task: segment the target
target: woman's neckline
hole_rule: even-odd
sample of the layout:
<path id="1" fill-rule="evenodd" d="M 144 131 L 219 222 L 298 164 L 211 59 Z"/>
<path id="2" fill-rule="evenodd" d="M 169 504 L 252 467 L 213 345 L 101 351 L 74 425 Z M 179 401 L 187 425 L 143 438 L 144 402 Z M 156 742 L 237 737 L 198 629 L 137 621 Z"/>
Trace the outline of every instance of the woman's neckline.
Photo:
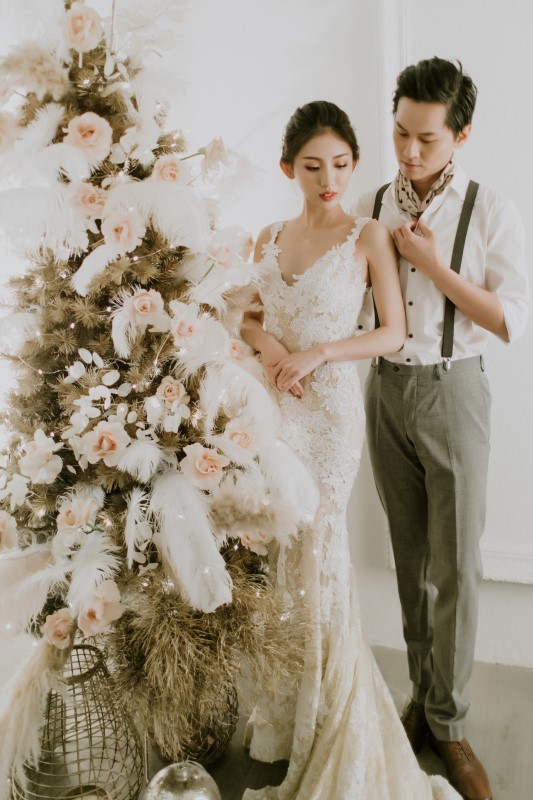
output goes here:
<path id="1" fill-rule="evenodd" d="M 288 283 L 283 275 L 279 262 L 278 256 L 282 250 L 277 244 L 277 239 L 283 228 L 286 222 L 282 221 L 276 224 L 276 229 L 272 243 L 274 246 L 273 256 L 276 264 L 280 279 L 285 286 L 289 288 L 293 288 L 298 285 L 303 277 L 312 270 L 328 256 L 333 252 L 347 245 L 352 238 L 359 224 L 360 218 L 356 217 L 349 232 L 343 240 L 331 246 L 308 267 L 301 273 L 295 273 L 292 275 L 293 283 Z"/>

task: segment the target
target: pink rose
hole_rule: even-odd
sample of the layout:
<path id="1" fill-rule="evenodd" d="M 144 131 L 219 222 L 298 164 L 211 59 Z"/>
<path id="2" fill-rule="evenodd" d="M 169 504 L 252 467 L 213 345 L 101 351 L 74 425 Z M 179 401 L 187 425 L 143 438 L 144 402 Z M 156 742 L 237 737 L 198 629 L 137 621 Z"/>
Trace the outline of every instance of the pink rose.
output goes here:
<path id="1" fill-rule="evenodd" d="M 99 507 L 97 500 L 93 497 L 82 495 L 73 495 L 61 504 L 56 521 L 57 529 L 59 533 L 73 533 L 88 524 L 92 524 L 94 520 Z"/>
<path id="2" fill-rule="evenodd" d="M 252 437 L 245 431 L 235 430 L 228 433 L 228 439 L 244 449 L 248 449 L 252 442 Z"/>
<path id="3" fill-rule="evenodd" d="M 120 593 L 114 580 L 104 580 L 97 586 L 93 596 L 89 602 L 79 614 L 77 622 L 79 628 L 85 636 L 93 636 L 102 632 L 114 621 L 120 618 L 124 612 L 125 608 L 120 601 Z"/>
<path id="4" fill-rule="evenodd" d="M 170 154 L 158 158 L 154 164 L 151 177 L 154 179 L 174 182 L 187 183 L 190 181 L 192 176 L 189 167 L 175 155 Z"/>
<path id="5" fill-rule="evenodd" d="M 73 628 L 73 621 L 68 608 L 62 608 L 51 615 L 47 615 L 45 623 L 41 627 L 41 633 L 48 642 L 59 649 L 65 649 L 70 645 Z"/>
<path id="6" fill-rule="evenodd" d="M 102 420 L 90 431 L 81 438 L 80 447 L 81 455 L 85 456 L 88 462 L 93 464 L 102 459 L 108 467 L 115 467 L 121 459 L 131 441 L 130 437 L 119 422 L 109 422 Z"/>
<path id="7" fill-rule="evenodd" d="M 240 537 L 242 544 L 256 554 L 266 556 L 268 552 L 267 544 L 271 541 L 271 537 L 261 531 L 247 531 L 242 533 Z"/>
<path id="8" fill-rule="evenodd" d="M 70 120 L 66 130 L 67 135 L 63 138 L 63 142 L 69 145 L 85 151 L 89 156 L 97 161 L 101 161 L 106 158 L 110 151 L 113 137 L 113 131 L 107 120 L 92 112 L 85 112 L 85 113 Z"/>
<path id="9" fill-rule="evenodd" d="M 219 163 L 223 163 L 226 158 L 227 153 L 226 148 L 221 138 L 215 138 L 203 149 L 205 156 L 202 163 L 202 172 L 206 172 Z"/>
<path id="10" fill-rule="evenodd" d="M 214 260 L 218 265 L 226 268 L 231 266 L 232 262 L 236 255 L 235 251 L 230 245 L 224 245 L 219 247 L 213 252 L 211 254 Z"/>
<path id="11" fill-rule="evenodd" d="M 103 189 L 96 187 L 89 183 L 71 184 L 69 188 L 69 198 L 71 205 L 79 211 L 85 216 L 91 219 L 101 219 L 106 200 L 106 193 Z"/>
<path id="12" fill-rule="evenodd" d="M 15 548 L 18 543 L 16 520 L 7 512 L 3 510 L 0 510 L 0 551 Z"/>
<path id="13" fill-rule="evenodd" d="M 242 360 L 246 356 L 246 352 L 245 347 L 239 340 L 233 339 L 231 341 L 230 352 L 230 356 L 236 360 Z"/>
<path id="14" fill-rule="evenodd" d="M 134 210 L 130 210 L 118 208 L 110 213 L 102 222 L 101 229 L 107 244 L 115 248 L 117 255 L 123 255 L 134 250 L 141 244 L 146 230 L 144 225 L 138 214 Z"/>
<path id="15" fill-rule="evenodd" d="M 240 255 L 244 262 L 247 262 L 254 249 L 255 243 L 252 233 L 248 233 L 243 236 L 243 240 L 241 244 Z"/>
<path id="16" fill-rule="evenodd" d="M 136 316 L 140 317 L 142 322 L 148 325 L 152 320 L 157 321 L 164 312 L 164 302 L 160 293 L 155 290 L 151 289 L 149 290 L 140 290 L 134 293 L 131 298 L 131 306 Z"/>
<path id="17" fill-rule="evenodd" d="M 18 126 L 16 121 L 12 115 L 4 112 L 0 113 L 0 153 L 5 152 L 11 148 L 17 138 L 18 130 Z"/>
<path id="18" fill-rule="evenodd" d="M 13 94 L 14 90 L 10 83 L 6 80 L 2 79 L 0 82 L 0 106 L 8 102 Z"/>
<path id="19" fill-rule="evenodd" d="M 184 385 L 180 382 L 171 376 L 165 376 L 163 379 L 156 392 L 157 397 L 164 401 L 164 402 L 167 407 L 172 407 L 175 402 L 181 403 L 188 399 Z"/>
<path id="20" fill-rule="evenodd" d="M 26 454 L 19 459 L 19 469 L 22 475 L 29 477 L 33 484 L 44 483 L 48 484 L 53 483 L 62 469 L 63 465 L 62 459 L 53 453 L 62 448 L 62 442 L 56 443 L 51 437 L 47 437 L 43 430 L 39 429 L 34 433 L 34 441 L 27 443 L 23 446 Z"/>
<path id="21" fill-rule="evenodd" d="M 71 48 L 83 53 L 93 50 L 100 42 L 104 34 L 103 27 L 100 18 L 94 9 L 80 2 L 73 2 L 70 9 L 66 14 L 63 25 L 66 41 Z"/>
<path id="22" fill-rule="evenodd" d="M 199 442 L 182 448 L 187 455 L 180 463 L 180 469 L 190 484 L 206 490 L 210 490 L 217 487 L 223 475 L 223 468 L 229 464 L 230 460 L 213 449 L 204 447 Z"/>

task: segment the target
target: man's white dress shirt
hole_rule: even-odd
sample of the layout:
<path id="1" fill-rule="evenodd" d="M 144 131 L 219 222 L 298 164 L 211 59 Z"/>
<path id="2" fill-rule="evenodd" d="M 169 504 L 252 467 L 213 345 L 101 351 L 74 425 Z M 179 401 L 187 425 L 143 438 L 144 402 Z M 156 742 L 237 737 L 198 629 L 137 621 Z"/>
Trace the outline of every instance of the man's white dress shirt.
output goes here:
<path id="1" fill-rule="evenodd" d="M 470 222 L 460 272 L 471 283 L 496 293 L 500 299 L 510 342 L 524 333 L 529 313 L 529 284 L 525 256 L 524 227 L 518 211 L 512 201 L 486 186 L 480 186 Z M 402 351 L 385 356 L 391 362 L 407 364 L 434 364 L 442 360 L 441 352 L 445 297 L 430 279 L 403 258 L 399 259 L 399 273 L 407 320 L 407 338 Z M 442 260 L 450 265 L 456 231 L 469 180 L 458 165 L 452 180 L 442 193 L 437 195 L 421 216 L 424 222 L 435 234 Z M 480 355 L 485 351 L 490 334 L 456 309 L 455 320 L 453 360 Z M 391 231 L 412 219 L 411 215 L 397 206 L 393 182 L 384 193 L 380 219 Z M 377 191 L 372 191 L 361 197 L 354 207 L 354 213 L 359 216 L 371 216 Z"/>

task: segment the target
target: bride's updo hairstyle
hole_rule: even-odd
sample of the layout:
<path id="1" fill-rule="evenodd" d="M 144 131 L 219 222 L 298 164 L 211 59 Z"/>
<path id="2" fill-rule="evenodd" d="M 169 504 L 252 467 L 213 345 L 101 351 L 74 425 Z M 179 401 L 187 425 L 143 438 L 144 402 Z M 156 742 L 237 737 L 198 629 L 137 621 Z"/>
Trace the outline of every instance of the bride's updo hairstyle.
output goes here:
<path id="1" fill-rule="evenodd" d="M 297 108 L 287 124 L 283 137 L 281 161 L 292 165 L 298 153 L 307 142 L 316 136 L 328 132 L 333 133 L 348 144 L 352 152 L 354 163 L 358 161 L 359 155 L 359 148 L 355 132 L 346 113 L 333 103 L 323 100 L 311 102 Z"/>

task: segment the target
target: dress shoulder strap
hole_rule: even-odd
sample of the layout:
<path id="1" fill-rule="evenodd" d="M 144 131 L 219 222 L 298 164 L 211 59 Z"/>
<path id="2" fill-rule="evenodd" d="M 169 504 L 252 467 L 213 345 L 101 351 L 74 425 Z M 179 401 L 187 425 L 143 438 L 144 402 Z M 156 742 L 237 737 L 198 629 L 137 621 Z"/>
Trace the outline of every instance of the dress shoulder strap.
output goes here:
<path id="1" fill-rule="evenodd" d="M 284 221 L 279 221 L 272 224 L 270 230 L 270 238 L 268 244 L 271 246 L 275 244 L 277 237 L 282 229 L 284 225 Z"/>

